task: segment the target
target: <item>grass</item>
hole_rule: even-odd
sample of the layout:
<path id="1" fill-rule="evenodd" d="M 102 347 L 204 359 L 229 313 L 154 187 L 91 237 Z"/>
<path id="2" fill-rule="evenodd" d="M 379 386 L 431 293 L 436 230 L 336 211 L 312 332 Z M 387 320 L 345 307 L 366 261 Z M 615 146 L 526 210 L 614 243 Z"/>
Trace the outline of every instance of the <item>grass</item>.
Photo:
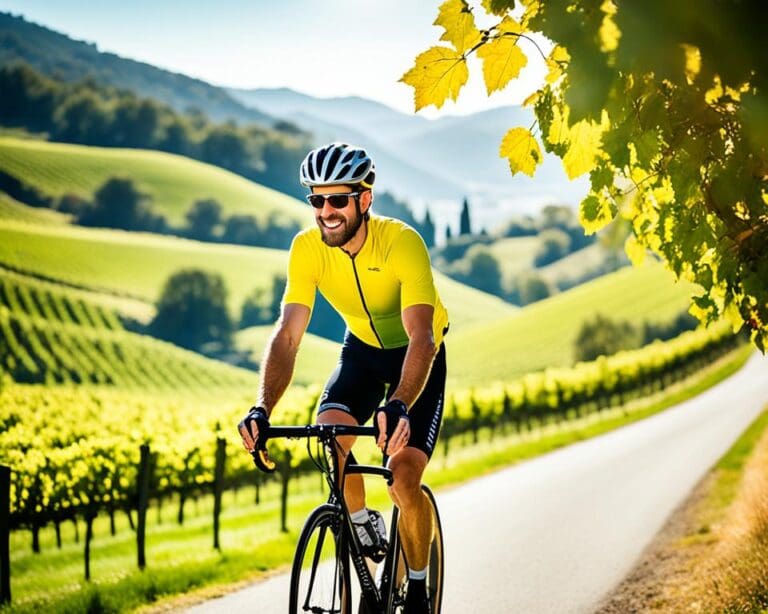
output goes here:
<path id="1" fill-rule="evenodd" d="M 502 319 L 492 320 L 463 328 L 456 327 L 445 339 L 455 387 L 464 387 L 484 385 L 492 381 L 504 381 L 526 373 L 557 366 L 572 365 L 574 343 L 582 322 L 598 312 L 615 319 L 627 319 L 638 325 L 644 320 L 667 321 L 689 307 L 693 285 L 686 283 L 675 283 L 673 276 L 658 263 L 649 262 L 640 267 L 627 267 L 531 305 Z"/>
<path id="2" fill-rule="evenodd" d="M 40 189 L 45 195 L 56 196 L 71 193 L 90 199 L 95 191 L 110 177 L 117 175 L 133 178 L 142 191 L 151 196 L 154 210 L 163 213 L 172 224 L 183 224 L 185 213 L 197 199 L 214 198 L 221 204 L 224 217 L 233 213 L 250 214 L 264 220 L 271 212 L 280 218 L 305 224 L 311 222 L 311 213 L 305 205 L 296 199 L 248 180 L 224 169 L 176 155 L 155 151 L 133 149 L 105 148 L 55 143 L 37 140 L 0 137 L 0 170 Z"/>
<path id="3" fill-rule="evenodd" d="M 5 220 L 43 225 L 59 225 L 69 223 L 69 215 L 48 209 L 31 207 L 16 200 L 4 193 L 0 191 L 0 220 Z"/>
<path id="4" fill-rule="evenodd" d="M 252 489 L 226 493 L 222 523 L 222 553 L 211 549 L 210 497 L 203 497 L 195 504 L 189 504 L 186 525 L 180 528 L 173 520 L 175 506 L 165 503 L 160 523 L 154 508 L 149 515 L 148 544 L 149 569 L 142 573 L 136 570 L 133 537 L 123 516 L 118 516 L 118 535 L 109 537 L 106 518 L 97 518 L 92 567 L 94 579 L 90 584 L 82 582 L 82 545 L 72 543 L 72 526 L 66 524 L 62 551 L 55 550 L 52 528 L 44 529 L 41 535 L 43 554 L 34 556 L 29 550 L 29 533 L 16 531 L 12 536 L 13 606 L 0 610 L 4 614 L 37 611 L 42 605 L 55 611 L 123 611 L 160 600 L 161 608 L 175 602 L 174 593 L 194 591 L 183 600 L 214 596 L 254 579 L 273 569 L 284 569 L 290 561 L 298 531 L 307 512 L 324 498 L 319 489 L 319 477 L 312 474 L 294 482 L 290 502 L 287 534 L 279 533 L 277 491 L 275 484 L 264 487 L 262 504 L 254 507 Z M 434 487 L 444 487 L 462 482 L 499 468 L 602 433 L 653 414 L 696 394 L 720 381 L 740 368 L 751 353 L 750 348 L 742 348 L 688 380 L 651 399 L 558 425 L 552 425 L 521 435 L 490 438 L 490 432 L 481 433 L 481 446 L 454 446 L 447 460 L 438 449 L 425 479 Z M 367 486 L 369 504 L 380 509 L 388 508 L 386 492 L 379 480 Z"/>
<path id="5" fill-rule="evenodd" d="M 0 265 L 104 292 L 130 297 L 152 303 L 156 301 L 168 276 L 182 268 L 195 267 L 222 274 L 229 290 L 229 304 L 232 315 L 239 318 L 242 301 L 256 287 L 270 287 L 273 275 L 284 275 L 287 267 L 287 251 L 274 249 L 199 242 L 167 236 L 103 229 L 93 229 L 66 225 L 48 226 L 24 224 L 0 218 Z M 436 281 L 441 297 L 450 310 L 452 325 L 463 326 L 503 317 L 516 312 L 516 308 L 491 295 L 476 290 L 437 274 Z"/>
<path id="6" fill-rule="evenodd" d="M 599 270 L 605 263 L 608 254 L 599 243 L 593 243 L 550 264 L 540 268 L 536 271 L 545 279 L 555 285 L 565 281 L 578 279 L 592 271 Z"/>
<path id="7" fill-rule="evenodd" d="M 669 611 L 704 612 L 765 612 L 768 608 L 768 494 L 768 405 L 764 410 L 717 464 L 709 475 L 704 497 L 695 506 L 691 524 L 675 543 L 666 545 L 677 560 L 675 574 L 661 588 L 662 597 L 660 603 Z"/>
<path id="8" fill-rule="evenodd" d="M 159 297 L 166 279 L 179 269 L 193 267 L 223 274 L 229 293 L 228 303 L 233 314 L 238 318 L 243 300 L 256 287 L 270 287 L 273 275 L 284 273 L 288 253 L 282 250 L 199 242 L 167 236 L 102 229 L 89 229 L 71 226 L 32 226 L 0 221 L 0 263 L 25 272 L 42 275 L 80 286 L 154 303 Z"/>

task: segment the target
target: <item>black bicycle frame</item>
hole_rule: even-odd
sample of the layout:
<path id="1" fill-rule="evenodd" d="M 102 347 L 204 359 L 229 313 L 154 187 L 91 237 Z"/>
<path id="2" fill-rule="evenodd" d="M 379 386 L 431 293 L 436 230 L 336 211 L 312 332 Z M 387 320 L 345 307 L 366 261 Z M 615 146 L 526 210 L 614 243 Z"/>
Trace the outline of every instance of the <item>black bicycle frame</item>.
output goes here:
<path id="1" fill-rule="evenodd" d="M 363 474 L 382 476 L 390 486 L 393 481 L 392 471 L 386 467 L 387 457 L 384 457 L 382 466 L 366 465 L 350 462 L 346 458 L 341 480 L 336 479 L 339 474 L 339 456 L 338 449 L 330 449 L 336 446 L 336 437 L 348 435 L 357 436 L 375 434 L 374 427 L 343 425 L 311 425 L 303 427 L 270 427 L 268 437 L 307 438 L 315 437 L 326 447 L 326 457 L 330 456 L 330 463 L 325 473 L 330 490 L 328 503 L 338 509 L 341 522 L 339 529 L 339 554 L 343 566 L 348 565 L 351 560 L 361 586 L 361 595 L 371 612 L 389 612 L 394 606 L 394 584 L 396 580 L 399 549 L 398 520 L 400 511 L 394 506 L 390 529 L 390 541 L 386 557 L 380 586 L 378 587 L 366 563 L 354 531 L 343 494 L 346 475 Z M 351 598 L 351 587 L 346 587 L 349 594 L 347 598 Z"/>

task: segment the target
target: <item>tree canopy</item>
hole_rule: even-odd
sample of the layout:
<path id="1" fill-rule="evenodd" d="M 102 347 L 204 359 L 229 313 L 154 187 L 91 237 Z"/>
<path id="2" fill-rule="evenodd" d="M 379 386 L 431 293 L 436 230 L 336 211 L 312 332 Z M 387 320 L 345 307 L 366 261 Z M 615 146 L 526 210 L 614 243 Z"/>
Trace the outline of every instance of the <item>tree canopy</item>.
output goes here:
<path id="1" fill-rule="evenodd" d="M 227 291 L 223 278 L 220 274 L 194 269 L 185 269 L 172 274 L 166 282 L 157 305 L 157 313 L 150 325 L 151 334 L 197 352 L 213 346 L 218 351 L 228 349 L 231 345 L 233 325 L 226 305 Z"/>
<path id="2" fill-rule="evenodd" d="M 449 97 L 455 100 L 468 78 L 467 56 L 477 54 L 489 97 L 516 79 L 532 54 L 544 56 L 548 70 L 544 83 L 527 97 L 524 104 L 534 108 L 537 120 L 532 127 L 513 127 L 501 138 L 500 155 L 508 159 L 511 172 L 533 175 L 546 150 L 559 156 L 570 179 L 589 173 L 591 189 L 580 205 L 580 221 L 588 233 L 594 233 L 619 215 L 631 221 L 633 231 L 624 246 L 631 260 L 638 264 L 650 248 L 679 276 L 699 284 L 702 292 L 693 298 L 692 313 L 706 322 L 726 316 L 737 330 L 746 324 L 757 347 L 764 351 L 768 340 L 768 86 L 768 58 L 763 49 L 763 29 L 768 20 L 768 4 L 759 0 L 649 0 L 639 3 L 604 0 L 482 0 L 480 7 L 472 7 L 464 0 L 448 0 L 441 5 L 435 24 L 443 28 L 441 43 L 420 54 L 401 80 L 413 87 L 416 110 L 433 103 L 438 109 Z M 477 27 L 474 12 L 492 25 Z"/>

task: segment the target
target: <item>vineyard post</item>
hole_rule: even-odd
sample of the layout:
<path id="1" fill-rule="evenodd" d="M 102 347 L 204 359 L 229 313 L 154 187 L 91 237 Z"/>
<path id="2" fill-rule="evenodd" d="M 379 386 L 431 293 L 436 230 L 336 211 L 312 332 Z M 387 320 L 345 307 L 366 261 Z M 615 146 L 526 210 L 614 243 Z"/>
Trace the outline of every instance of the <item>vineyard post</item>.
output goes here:
<path id="1" fill-rule="evenodd" d="M 146 517 L 149 495 L 150 471 L 150 449 L 148 444 L 142 444 L 140 447 L 140 461 L 138 477 L 138 502 L 137 525 L 137 538 L 138 566 L 140 570 L 146 568 L 145 545 Z"/>
<path id="2" fill-rule="evenodd" d="M 9 553 L 10 533 L 10 467 L 0 466 L 0 604 L 10 603 L 11 599 L 10 574 L 10 557 Z"/>
<path id="3" fill-rule="evenodd" d="M 214 533 L 214 548 L 221 551 L 219 539 L 220 517 L 222 505 L 222 497 L 224 482 L 224 474 L 226 455 L 226 439 L 219 437 L 217 440 L 215 460 L 214 481 L 213 485 L 214 489 L 214 507 L 213 511 L 214 517 L 213 527 Z"/>

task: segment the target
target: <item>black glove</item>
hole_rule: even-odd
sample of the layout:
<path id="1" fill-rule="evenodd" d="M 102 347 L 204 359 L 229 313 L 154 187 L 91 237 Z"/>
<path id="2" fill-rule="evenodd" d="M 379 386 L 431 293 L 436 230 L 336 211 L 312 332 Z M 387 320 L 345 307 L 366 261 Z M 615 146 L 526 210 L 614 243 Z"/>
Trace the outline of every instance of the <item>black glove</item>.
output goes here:
<path id="1" fill-rule="evenodd" d="M 238 429 L 241 435 L 245 432 L 254 440 L 255 448 L 259 448 L 257 440 L 258 436 L 254 437 L 254 433 L 252 427 L 253 422 L 257 426 L 259 435 L 261 435 L 260 439 L 264 439 L 263 435 L 267 434 L 270 424 L 265 408 L 253 406 L 248 413 L 238 425 Z"/>
<path id="2" fill-rule="evenodd" d="M 409 419 L 406 403 L 398 399 L 393 399 L 383 406 L 377 409 L 374 416 L 374 426 L 376 429 L 376 439 L 379 435 L 378 418 L 379 414 L 383 412 L 386 416 L 387 432 L 387 441 L 392 436 L 401 418 Z"/>

